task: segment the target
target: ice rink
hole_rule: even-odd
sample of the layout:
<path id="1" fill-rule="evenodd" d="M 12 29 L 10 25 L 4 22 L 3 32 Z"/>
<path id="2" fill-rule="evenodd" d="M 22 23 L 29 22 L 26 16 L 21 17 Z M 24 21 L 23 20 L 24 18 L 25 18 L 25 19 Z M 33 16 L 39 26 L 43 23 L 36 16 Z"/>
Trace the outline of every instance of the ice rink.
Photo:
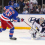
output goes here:
<path id="1" fill-rule="evenodd" d="M 9 29 L 5 31 L 4 30 L 1 34 L 0 32 L 0 45 L 45 45 L 45 37 L 43 37 L 38 40 L 31 40 L 31 36 L 30 35 L 29 30 L 20 30 L 22 29 L 18 30 L 15 30 L 14 33 L 14 37 L 18 38 L 16 39 L 18 40 L 10 40 L 9 37 Z"/>

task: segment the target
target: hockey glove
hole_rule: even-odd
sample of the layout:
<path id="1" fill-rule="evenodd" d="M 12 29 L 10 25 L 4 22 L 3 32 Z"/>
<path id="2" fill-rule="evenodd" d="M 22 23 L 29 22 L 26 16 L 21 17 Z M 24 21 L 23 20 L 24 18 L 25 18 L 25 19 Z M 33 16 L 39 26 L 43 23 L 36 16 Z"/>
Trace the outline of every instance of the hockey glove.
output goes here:
<path id="1" fill-rule="evenodd" d="M 23 22 L 25 20 L 23 18 L 19 18 L 18 16 L 17 21 L 18 22 Z"/>
<path id="2" fill-rule="evenodd" d="M 23 20 L 25 19 L 21 18 L 21 22 L 25 21 Z"/>

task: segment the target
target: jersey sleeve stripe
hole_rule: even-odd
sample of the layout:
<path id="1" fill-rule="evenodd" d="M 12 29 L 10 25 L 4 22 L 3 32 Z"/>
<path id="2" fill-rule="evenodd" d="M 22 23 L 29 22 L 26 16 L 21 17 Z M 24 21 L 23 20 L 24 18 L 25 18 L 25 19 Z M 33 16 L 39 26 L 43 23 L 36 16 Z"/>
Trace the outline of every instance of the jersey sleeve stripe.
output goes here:
<path id="1" fill-rule="evenodd" d="M 5 18 L 2 14 L 1 17 L 3 20 L 10 21 L 10 19 L 6 17 Z"/>

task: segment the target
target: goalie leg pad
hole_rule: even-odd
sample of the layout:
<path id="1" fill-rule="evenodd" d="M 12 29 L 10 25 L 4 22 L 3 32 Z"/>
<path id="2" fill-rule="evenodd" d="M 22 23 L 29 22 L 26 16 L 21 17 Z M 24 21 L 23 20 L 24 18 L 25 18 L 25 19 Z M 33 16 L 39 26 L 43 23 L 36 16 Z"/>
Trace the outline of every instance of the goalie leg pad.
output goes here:
<path id="1" fill-rule="evenodd" d="M 14 26 L 12 29 L 10 29 L 9 37 L 13 37 L 14 30 Z"/>
<path id="2" fill-rule="evenodd" d="M 36 38 L 36 34 L 38 32 L 33 29 L 31 29 L 30 32 L 32 38 Z"/>

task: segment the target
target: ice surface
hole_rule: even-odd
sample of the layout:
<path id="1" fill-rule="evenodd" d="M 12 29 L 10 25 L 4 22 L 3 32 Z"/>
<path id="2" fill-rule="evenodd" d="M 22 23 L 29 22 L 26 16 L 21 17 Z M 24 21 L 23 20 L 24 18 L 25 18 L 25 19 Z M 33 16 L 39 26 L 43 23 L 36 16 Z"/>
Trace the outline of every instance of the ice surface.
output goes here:
<path id="1" fill-rule="evenodd" d="M 18 40 L 10 40 L 9 37 L 9 29 L 5 31 L 4 30 L 1 34 L 0 32 L 0 45 L 43 45 L 44 44 L 45 45 L 45 37 L 43 37 L 38 40 L 31 40 L 31 36 L 30 35 L 29 30 L 15 30 L 14 33 L 14 37 L 18 38 L 16 39 Z"/>

